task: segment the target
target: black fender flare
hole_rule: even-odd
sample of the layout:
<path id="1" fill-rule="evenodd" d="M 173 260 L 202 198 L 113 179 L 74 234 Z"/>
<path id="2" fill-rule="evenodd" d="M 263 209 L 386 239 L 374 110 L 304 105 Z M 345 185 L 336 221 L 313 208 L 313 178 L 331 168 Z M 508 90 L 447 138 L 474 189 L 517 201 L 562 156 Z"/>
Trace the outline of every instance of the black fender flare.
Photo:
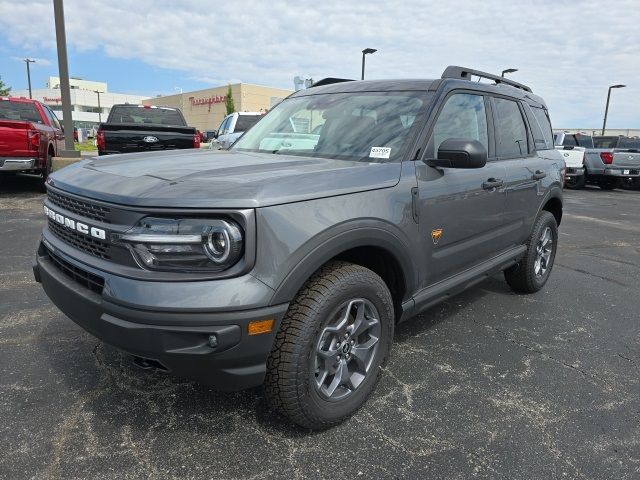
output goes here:
<path id="1" fill-rule="evenodd" d="M 410 254 L 410 247 L 400 237 L 381 225 L 373 225 L 369 222 L 351 222 L 324 231 L 311 242 L 305 243 L 303 257 L 287 275 L 277 288 L 271 301 L 271 305 L 290 302 L 310 276 L 328 261 L 342 253 L 357 247 L 375 247 L 383 249 L 393 256 L 399 265 L 404 278 L 405 288 L 405 295 L 411 295 L 417 284 L 418 270 Z"/>
<path id="2" fill-rule="evenodd" d="M 562 207 L 564 206 L 562 188 L 556 184 L 556 185 L 552 186 L 544 197 L 539 206 L 535 218 L 537 218 L 544 207 L 551 199 L 555 198 L 559 200 Z"/>

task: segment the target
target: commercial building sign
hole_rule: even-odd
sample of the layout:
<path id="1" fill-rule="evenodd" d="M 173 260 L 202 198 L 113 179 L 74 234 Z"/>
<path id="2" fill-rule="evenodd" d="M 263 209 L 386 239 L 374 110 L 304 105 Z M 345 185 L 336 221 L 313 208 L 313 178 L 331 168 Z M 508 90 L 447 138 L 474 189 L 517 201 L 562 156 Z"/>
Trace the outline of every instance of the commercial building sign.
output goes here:
<path id="1" fill-rule="evenodd" d="M 54 103 L 56 104 L 61 103 L 61 99 L 60 97 L 56 98 L 52 98 L 44 96 L 43 97 L 43 101 L 46 103 Z"/>
<path id="2" fill-rule="evenodd" d="M 189 99 L 191 106 L 197 106 L 208 105 L 209 111 L 211 110 L 211 105 L 220 103 L 224 103 L 226 100 L 226 95 L 215 95 L 210 97 L 205 98 L 201 98 L 189 97 Z"/>

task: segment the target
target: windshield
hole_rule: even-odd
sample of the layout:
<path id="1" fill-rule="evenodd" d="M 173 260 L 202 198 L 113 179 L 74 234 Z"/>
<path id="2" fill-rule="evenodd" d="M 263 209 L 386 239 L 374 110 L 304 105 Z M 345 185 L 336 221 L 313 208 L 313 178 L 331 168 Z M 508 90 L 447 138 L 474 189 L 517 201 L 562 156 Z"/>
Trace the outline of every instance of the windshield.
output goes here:
<path id="1" fill-rule="evenodd" d="M 165 107 L 155 107 L 136 105 L 128 105 L 120 106 L 116 105 L 112 109 L 107 123 L 113 123 L 122 124 L 126 123 L 183 126 L 187 126 L 181 114 L 177 109 Z"/>
<path id="2" fill-rule="evenodd" d="M 262 117 L 261 115 L 239 115 L 235 125 L 234 132 L 242 132 L 246 131 L 256 124 Z"/>
<path id="3" fill-rule="evenodd" d="M 5 120 L 27 121 L 31 122 L 42 123 L 41 117 L 33 103 L 6 101 L 0 101 L 0 119 Z"/>
<path id="4" fill-rule="evenodd" d="M 406 149 L 410 134 L 417 125 L 416 119 L 423 112 L 427 97 L 424 92 L 359 92 L 310 95 L 291 98 L 280 103 L 234 144 L 233 150 L 354 160 L 383 161 L 400 159 Z"/>

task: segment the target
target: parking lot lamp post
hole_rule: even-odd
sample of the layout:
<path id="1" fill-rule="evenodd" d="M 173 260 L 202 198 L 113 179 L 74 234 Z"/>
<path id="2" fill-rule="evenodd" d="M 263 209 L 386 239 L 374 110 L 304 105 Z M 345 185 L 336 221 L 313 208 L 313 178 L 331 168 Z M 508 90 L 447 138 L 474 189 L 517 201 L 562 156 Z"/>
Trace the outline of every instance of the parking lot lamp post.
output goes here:
<path id="1" fill-rule="evenodd" d="M 362 70 L 361 79 L 364 80 L 365 70 L 365 56 L 368 54 L 372 54 L 374 53 L 378 50 L 376 49 L 371 48 L 367 48 L 362 51 Z"/>
<path id="2" fill-rule="evenodd" d="M 608 92 L 605 111 L 603 125 L 601 135 L 604 136 L 605 134 L 606 123 L 607 121 L 608 111 L 610 100 L 611 90 L 615 88 L 622 88 L 626 87 L 626 85 L 618 84 L 620 85 L 615 85 L 611 86 L 608 88 Z"/>
<path id="3" fill-rule="evenodd" d="M 64 20 L 64 11 L 63 0 L 53 0 L 54 8 L 54 16 L 56 33 L 58 62 L 60 81 L 60 86 L 63 115 L 64 134 L 65 142 L 65 150 L 58 154 L 65 157 L 80 157 L 80 152 L 75 150 L 74 145 L 72 111 L 70 93 L 69 77 L 66 44 L 66 36 Z"/>
<path id="4" fill-rule="evenodd" d="M 98 111 L 99 115 L 99 123 L 102 123 L 101 118 L 101 110 L 100 95 L 100 91 L 98 90 L 93 91 L 97 94 Z"/>
<path id="5" fill-rule="evenodd" d="M 501 74 L 502 77 L 505 77 L 506 74 L 514 73 L 518 71 L 518 69 L 510 68 L 503 70 Z"/>
<path id="6" fill-rule="evenodd" d="M 30 63 L 35 63 L 36 61 L 37 60 L 26 58 L 24 60 L 26 64 L 27 69 L 28 85 L 29 94 L 29 98 L 32 99 L 32 91 L 30 75 Z"/>

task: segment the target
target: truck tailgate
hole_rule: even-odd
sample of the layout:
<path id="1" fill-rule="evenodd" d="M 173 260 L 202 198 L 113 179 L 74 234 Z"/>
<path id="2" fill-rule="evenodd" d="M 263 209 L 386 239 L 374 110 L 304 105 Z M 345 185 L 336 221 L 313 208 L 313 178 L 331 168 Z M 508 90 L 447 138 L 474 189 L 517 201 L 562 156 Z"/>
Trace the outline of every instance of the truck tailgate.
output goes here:
<path id="1" fill-rule="evenodd" d="M 104 133 L 106 153 L 125 153 L 160 150 L 183 149 L 194 147 L 194 136 L 196 132 L 195 128 L 175 126 L 130 124 L 103 124 L 100 128 Z"/>
<path id="2" fill-rule="evenodd" d="M 636 169 L 640 168 L 640 152 L 633 150 L 624 150 L 620 151 L 614 151 L 613 165 L 624 168 L 628 167 L 632 169 Z"/>
<path id="3" fill-rule="evenodd" d="M 583 162 L 585 151 L 585 147 L 567 147 L 557 146 L 556 149 L 560 151 L 563 157 L 568 168 L 579 168 L 583 166 Z"/>
<path id="4" fill-rule="evenodd" d="M 17 157 L 33 155 L 33 152 L 28 149 L 28 132 L 31 127 L 31 123 L 24 121 L 4 120 L 0 120 L 0 157 Z"/>

